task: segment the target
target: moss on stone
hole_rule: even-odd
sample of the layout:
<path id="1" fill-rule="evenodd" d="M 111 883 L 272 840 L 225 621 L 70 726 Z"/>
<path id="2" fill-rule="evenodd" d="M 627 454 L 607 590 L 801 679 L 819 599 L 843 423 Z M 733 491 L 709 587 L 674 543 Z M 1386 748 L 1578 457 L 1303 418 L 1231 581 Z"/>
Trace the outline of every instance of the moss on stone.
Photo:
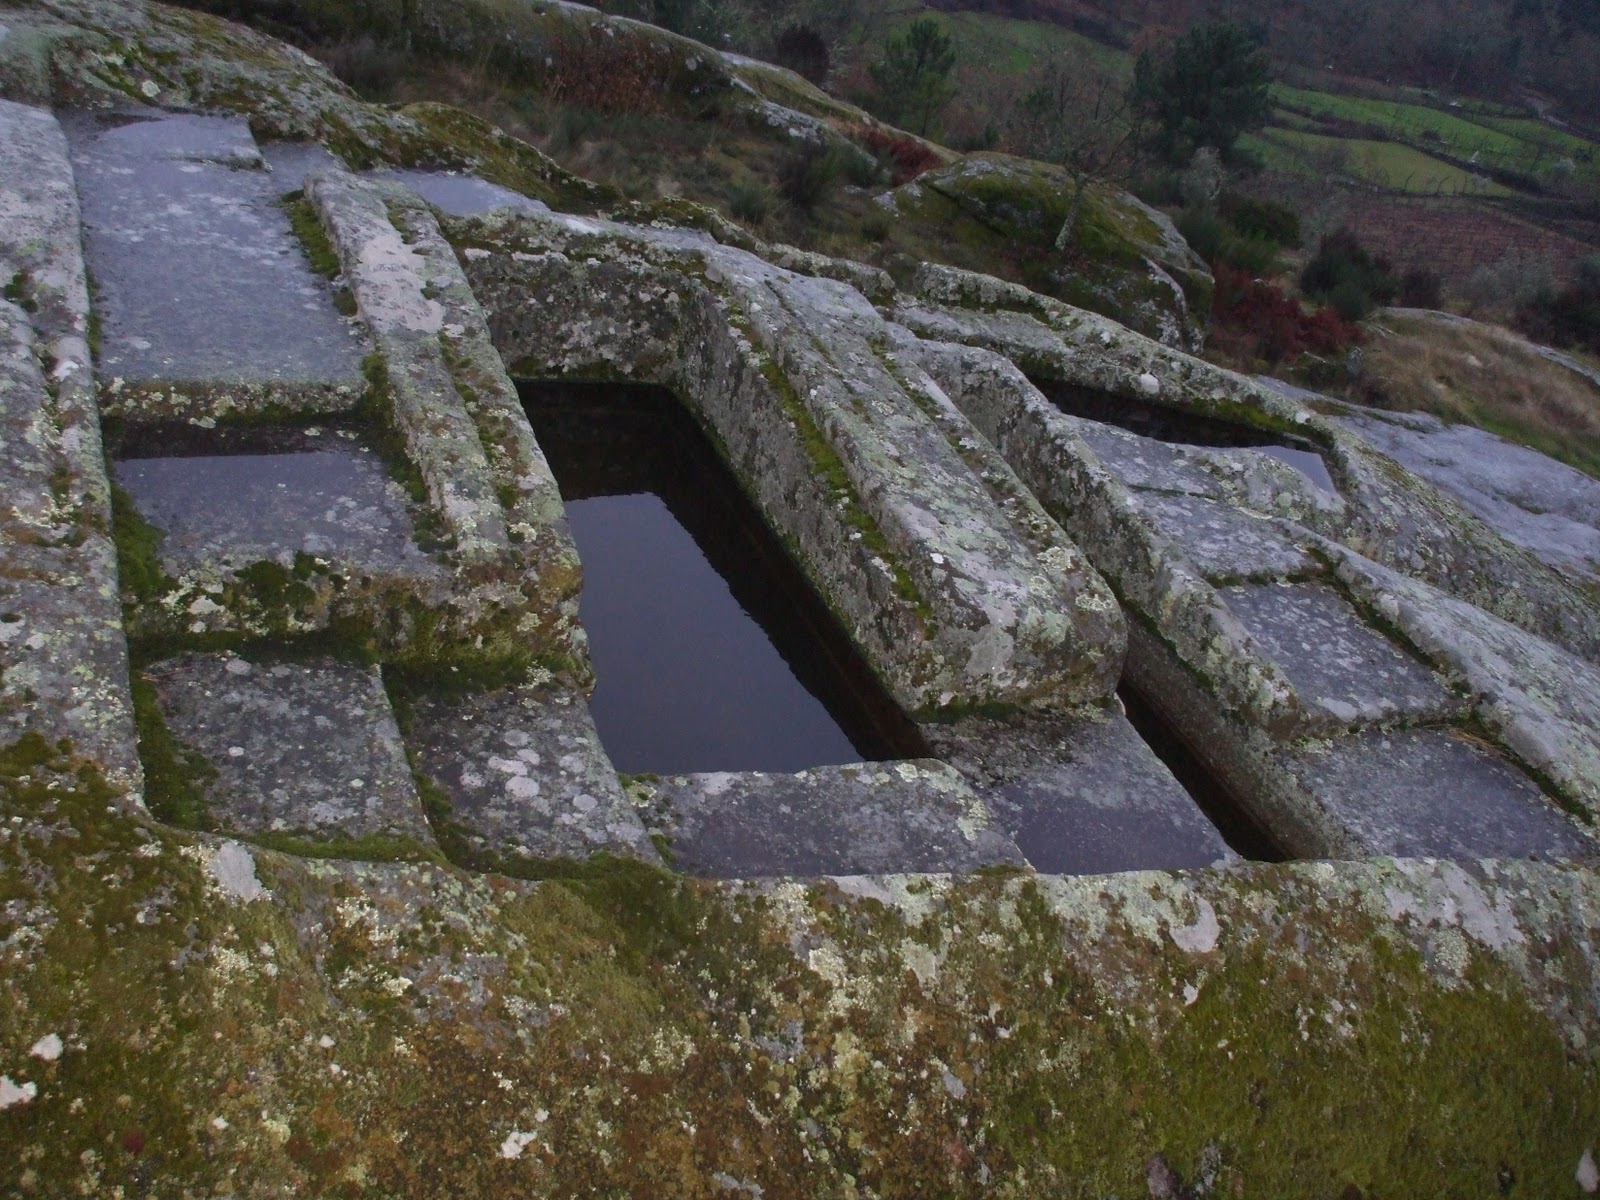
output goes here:
<path id="1" fill-rule="evenodd" d="M 0 1008 L 0 1071 L 39 1084 L 35 1100 L 0 1113 L 10 1189 L 132 1191 L 159 1154 L 165 1190 L 484 1197 L 533 1192 L 699 1194 L 718 1173 L 760 1185 L 767 1196 L 1141 1194 L 1152 1155 L 1220 1195 L 1465 1194 L 1561 1195 L 1600 1117 L 1600 1092 L 1591 1058 L 1575 1052 L 1494 956 L 1468 948 L 1445 973 L 1313 868 L 1267 868 L 1205 884 L 1225 935 L 1206 953 L 1180 951 L 1152 914 L 1176 885 L 1167 875 L 1087 884 L 1008 877 L 883 881 L 881 901 L 793 883 L 742 891 L 615 860 L 585 878 L 527 884 L 419 864 L 332 864 L 257 852 L 254 867 L 268 898 L 241 904 L 210 881 L 205 846 L 107 811 L 109 789 L 37 737 L 0 751 L 0 813 L 23 831 L 0 842 L 0 935 L 15 933 L 17 911 L 49 912 L 7 981 L 24 1002 Z M 26 1047 L 55 1031 L 67 1050 L 54 1065 L 28 1057 Z"/>
<path id="2" fill-rule="evenodd" d="M 341 263 L 315 208 L 302 191 L 297 191 L 284 198 L 282 205 L 287 213 L 292 230 L 302 248 L 313 271 L 331 281 L 341 273 Z"/>
<path id="3" fill-rule="evenodd" d="M 931 606 L 923 597 L 876 523 L 862 506 L 842 460 L 814 419 L 793 386 L 769 356 L 762 355 L 761 372 L 779 398 L 784 412 L 794 426 L 804 449 L 816 472 L 849 526 L 860 534 L 864 546 L 889 570 L 896 593 L 913 608 L 922 623 L 925 636 L 931 636 L 934 629 L 934 614 Z"/>
<path id="4" fill-rule="evenodd" d="M 165 535 L 146 521 L 138 511 L 132 498 L 122 487 L 112 484 L 112 531 L 116 549 L 120 586 L 125 599 L 138 603 L 153 602 L 172 587 L 172 580 L 160 563 L 159 550 Z"/>
<path id="5" fill-rule="evenodd" d="M 446 860 L 439 849 L 408 837 L 377 833 L 356 837 L 310 835 L 293 831 L 269 831 L 249 834 L 249 841 L 269 849 L 303 858 L 377 862 L 427 862 L 443 864 Z"/>
<path id="6" fill-rule="evenodd" d="M 134 717 L 145 778 L 145 800 L 151 813 L 168 824 L 187 829 L 202 830 L 215 828 L 207 800 L 208 785 L 218 776 L 216 770 L 201 753 L 182 744 L 171 732 L 165 721 L 154 685 L 137 670 L 133 670 L 130 681 Z"/>

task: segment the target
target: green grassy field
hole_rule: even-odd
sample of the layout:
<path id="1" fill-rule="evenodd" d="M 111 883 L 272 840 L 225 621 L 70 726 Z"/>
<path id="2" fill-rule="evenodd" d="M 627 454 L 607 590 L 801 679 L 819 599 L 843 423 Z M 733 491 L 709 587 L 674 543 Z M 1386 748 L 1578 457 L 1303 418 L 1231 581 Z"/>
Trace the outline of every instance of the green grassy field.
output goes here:
<path id="1" fill-rule="evenodd" d="M 1120 76 L 1131 76 L 1132 56 L 1054 24 L 1008 18 L 993 14 L 964 12 L 936 14 L 954 39 L 962 64 L 978 64 L 1009 75 L 1024 76 L 1057 53 L 1077 62 L 1086 59 Z M 891 36 L 925 13 L 905 12 L 885 23 L 882 38 Z"/>
<path id="2" fill-rule="evenodd" d="M 1474 160 L 1486 166 L 1518 171 L 1536 176 L 1548 171 L 1559 156 L 1573 157 L 1579 176 L 1595 174 L 1595 145 L 1535 119 L 1463 113 L 1416 104 L 1360 98 L 1279 86 L 1273 92 L 1281 114 L 1350 122 L 1385 132 L 1385 140 L 1421 148 L 1434 146 L 1456 158 Z"/>
<path id="3" fill-rule="evenodd" d="M 1405 145 L 1381 140 L 1333 137 L 1296 129 L 1270 127 L 1259 134 L 1243 140 L 1244 147 L 1260 154 L 1269 169 L 1294 174 L 1326 176 L 1336 175 L 1411 194 L 1511 196 L 1512 190 Z"/>
<path id="4" fill-rule="evenodd" d="M 1242 143 L 1260 155 L 1269 169 L 1325 178 L 1331 169 L 1346 177 L 1413 194 L 1447 193 L 1500 197 L 1516 194 L 1512 188 L 1476 177 L 1474 172 L 1441 160 L 1440 154 L 1490 170 L 1509 170 L 1547 182 L 1558 159 L 1570 158 L 1575 166 L 1567 187 L 1600 187 L 1600 146 L 1502 105 L 1463 98 L 1456 106 L 1421 89 L 1391 89 L 1392 99 L 1348 95 L 1280 84 L 1274 88 L 1275 111 L 1270 128 Z M 1131 77 L 1132 55 L 1055 25 L 974 12 L 935 14 L 951 33 L 960 56 L 958 71 L 1024 79 L 1054 54 L 1093 62 L 1100 71 L 1117 79 Z M 868 0 L 877 11 L 876 32 L 861 48 L 864 59 L 870 59 L 885 39 L 926 13 L 896 0 Z M 1362 128 L 1342 137 L 1328 123 L 1347 122 Z"/>

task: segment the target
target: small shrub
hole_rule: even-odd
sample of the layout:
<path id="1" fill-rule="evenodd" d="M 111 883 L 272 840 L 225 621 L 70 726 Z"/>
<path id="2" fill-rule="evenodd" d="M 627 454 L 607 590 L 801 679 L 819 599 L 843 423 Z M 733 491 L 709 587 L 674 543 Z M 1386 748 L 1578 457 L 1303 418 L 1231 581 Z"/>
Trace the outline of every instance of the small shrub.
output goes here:
<path id="1" fill-rule="evenodd" d="M 865 188 L 872 188 L 881 185 L 885 178 L 885 170 L 876 158 L 853 145 L 838 146 L 844 178 L 850 185 Z"/>
<path id="2" fill-rule="evenodd" d="M 1521 305 L 1516 315 L 1516 326 L 1533 339 L 1565 347 L 1581 347 L 1600 354 L 1600 256 L 1592 256 L 1580 262 L 1575 280 L 1561 290 L 1545 289 Z"/>
<path id="3" fill-rule="evenodd" d="M 773 203 L 771 190 L 759 183 L 735 183 L 730 192 L 728 209 L 733 217 L 752 225 L 760 225 L 769 214 Z"/>
<path id="4" fill-rule="evenodd" d="M 550 132 L 548 149 L 551 153 L 560 154 L 577 149 L 603 125 L 601 115 L 591 110 L 570 106 L 563 106 L 558 112 Z"/>
<path id="5" fill-rule="evenodd" d="M 994 150 L 1001 144 L 1001 133 L 999 128 L 994 122 L 989 122 L 980 130 L 970 131 L 955 140 L 953 147 L 963 153 L 971 153 Z"/>
<path id="6" fill-rule="evenodd" d="M 796 23 L 788 26 L 777 35 L 770 50 L 771 61 L 794 71 L 819 87 L 824 83 L 831 66 L 831 57 L 827 42 L 816 29 L 806 23 Z"/>
<path id="7" fill-rule="evenodd" d="M 1200 257 L 1210 263 L 1219 261 L 1219 250 L 1229 233 L 1221 219 L 1208 209 L 1196 209 L 1187 209 L 1180 213 L 1175 223 L 1180 233 Z"/>
<path id="8" fill-rule="evenodd" d="M 854 140 L 868 149 L 880 164 L 889 169 L 892 183 L 898 187 L 941 163 L 938 154 L 926 143 L 908 136 L 895 134 L 875 126 L 857 125 L 852 132 Z"/>
<path id="9" fill-rule="evenodd" d="M 1392 302 L 1398 291 L 1398 283 L 1387 260 L 1372 256 L 1349 229 L 1342 228 L 1322 237 L 1315 255 L 1302 272 L 1300 283 L 1307 295 L 1332 305 L 1346 321 L 1357 321 L 1369 314 L 1375 307 Z"/>
<path id="10" fill-rule="evenodd" d="M 1265 237 L 1240 235 L 1210 210 L 1199 209 L 1182 212 L 1176 222 L 1179 231 L 1194 250 L 1210 265 L 1223 264 L 1252 275 L 1269 273 L 1276 264 L 1279 244 Z"/>
<path id="11" fill-rule="evenodd" d="M 1288 206 L 1271 200 L 1247 196 L 1234 192 L 1226 192 L 1220 199 L 1219 210 L 1224 219 L 1241 235 L 1270 241 L 1279 246 L 1293 248 L 1302 245 L 1302 231 L 1298 213 Z"/>
<path id="12" fill-rule="evenodd" d="M 1401 277 L 1397 297 L 1398 303 L 1403 306 L 1420 308 L 1437 309 L 1441 302 L 1441 282 L 1438 274 L 1424 267 L 1414 266 L 1407 269 Z"/>
<path id="13" fill-rule="evenodd" d="M 880 209 L 876 209 L 862 220 L 860 230 L 864 239 L 870 242 L 881 244 L 887 240 L 892 230 L 892 220 L 888 213 Z"/>
<path id="14" fill-rule="evenodd" d="M 1154 207 L 1167 207 L 1182 204 L 1181 173 L 1173 168 L 1161 167 L 1138 176 L 1130 183 L 1130 190 L 1138 199 Z"/>
<path id="15" fill-rule="evenodd" d="M 368 32 L 355 37 L 345 39 L 318 50 L 318 57 L 332 73 L 366 101 L 381 101 L 387 99 L 396 81 L 413 68 L 408 56 L 399 46 L 380 41 Z"/>
<path id="16" fill-rule="evenodd" d="M 1459 292 L 1471 313 L 1481 315 L 1509 315 L 1532 304 L 1539 295 L 1554 291 L 1553 274 L 1549 262 L 1510 250 L 1495 263 L 1478 266 L 1459 286 Z"/>
<path id="17" fill-rule="evenodd" d="M 805 141 L 781 161 L 778 174 L 778 188 L 784 198 L 803 211 L 811 211 L 834 190 L 847 168 L 847 157 L 841 146 L 825 146 L 817 142 Z"/>
<path id="18" fill-rule="evenodd" d="M 654 113 L 661 109 L 671 67 L 667 50 L 653 47 L 647 38 L 634 34 L 612 34 L 610 26 L 599 23 L 586 29 L 559 32 L 551 37 L 547 48 L 548 72 L 544 80 L 544 91 L 555 103 L 600 113 Z"/>

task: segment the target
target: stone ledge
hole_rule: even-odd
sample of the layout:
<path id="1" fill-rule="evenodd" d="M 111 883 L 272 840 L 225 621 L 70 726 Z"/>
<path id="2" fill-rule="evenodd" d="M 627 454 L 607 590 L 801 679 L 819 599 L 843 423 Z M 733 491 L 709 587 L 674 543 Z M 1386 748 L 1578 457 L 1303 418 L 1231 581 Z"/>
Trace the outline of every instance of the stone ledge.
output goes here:
<path id="1" fill-rule="evenodd" d="M 5 461 L 0 513 L 0 733 L 5 740 L 32 731 L 52 742 L 66 738 L 132 798 L 140 795 L 142 772 L 137 755 L 114 551 L 110 538 L 110 498 L 90 365 L 88 289 L 79 235 L 79 210 L 66 140 L 56 119 L 48 112 L 0 99 L 0 282 L 9 297 L 0 301 L 0 455 Z"/>
<path id="2" fill-rule="evenodd" d="M 820 767 L 790 775 L 749 772 L 695 774 L 634 783 L 630 791 L 645 807 L 646 819 L 664 838 L 673 868 L 691 875 L 726 878 L 786 877 L 873 873 L 892 867 L 917 872 L 965 873 L 984 866 L 1026 865 L 1011 839 L 996 827 L 987 808 L 954 769 L 932 760 Z"/>

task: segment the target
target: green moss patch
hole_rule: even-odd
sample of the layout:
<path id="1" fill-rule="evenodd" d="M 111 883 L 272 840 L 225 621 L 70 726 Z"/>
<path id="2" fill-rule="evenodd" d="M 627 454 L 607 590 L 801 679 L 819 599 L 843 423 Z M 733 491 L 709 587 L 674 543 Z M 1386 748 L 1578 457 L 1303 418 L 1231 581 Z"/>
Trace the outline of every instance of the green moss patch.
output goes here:
<path id="1" fill-rule="evenodd" d="M 723 1175 L 760 1186 L 768 1197 L 1141 1195 L 1152 1156 L 1215 1195 L 1563 1195 L 1600 1119 L 1600 1078 L 1500 961 L 1446 925 L 1401 934 L 1315 868 L 1267 867 L 1202 883 L 1223 932 L 1211 950 L 1180 950 L 1167 934 L 1195 905 L 1167 876 L 1057 883 L 1010 876 L 889 882 L 876 900 L 793 883 L 756 890 L 721 887 L 614 859 L 581 878 L 530 884 L 418 864 L 335 864 L 254 852 L 264 900 L 230 900 L 205 867 L 206 847 L 107 809 L 113 793 L 60 749 L 34 736 L 0 753 L 0 925 L 13 1004 L 0 1007 L 0 1073 L 37 1086 L 34 1100 L 0 1112 L 8 1191 L 334 1195 L 708 1194 Z M 1382 868 L 1344 867 L 1357 889 L 1392 886 Z M 64 1054 L 49 1064 L 27 1050 L 49 1033 L 62 1038 Z M 1557 886 L 1557 871 L 1531 867 L 1530 886 Z M 1554 943 L 1538 952 L 1557 965 L 1576 948 Z"/>
<path id="2" fill-rule="evenodd" d="M 137 602 L 151 602 L 167 592 L 173 584 L 160 562 L 159 549 L 165 535 L 146 521 L 138 511 L 132 496 L 119 486 L 112 484 L 113 536 L 116 550 L 120 586 L 124 597 Z"/>
<path id="3" fill-rule="evenodd" d="M 341 273 L 340 260 L 314 207 L 303 192 L 297 192 L 284 199 L 283 206 L 288 216 L 292 230 L 302 247 L 312 270 L 331 281 Z"/>
<path id="4" fill-rule="evenodd" d="M 202 754 L 184 745 L 173 736 L 163 717 L 155 687 L 136 669 L 131 676 L 133 711 L 138 733 L 140 757 L 144 768 L 147 805 L 155 816 L 166 823 L 183 828 L 200 830 L 215 828 L 206 798 L 208 786 L 217 776 L 216 770 Z"/>

